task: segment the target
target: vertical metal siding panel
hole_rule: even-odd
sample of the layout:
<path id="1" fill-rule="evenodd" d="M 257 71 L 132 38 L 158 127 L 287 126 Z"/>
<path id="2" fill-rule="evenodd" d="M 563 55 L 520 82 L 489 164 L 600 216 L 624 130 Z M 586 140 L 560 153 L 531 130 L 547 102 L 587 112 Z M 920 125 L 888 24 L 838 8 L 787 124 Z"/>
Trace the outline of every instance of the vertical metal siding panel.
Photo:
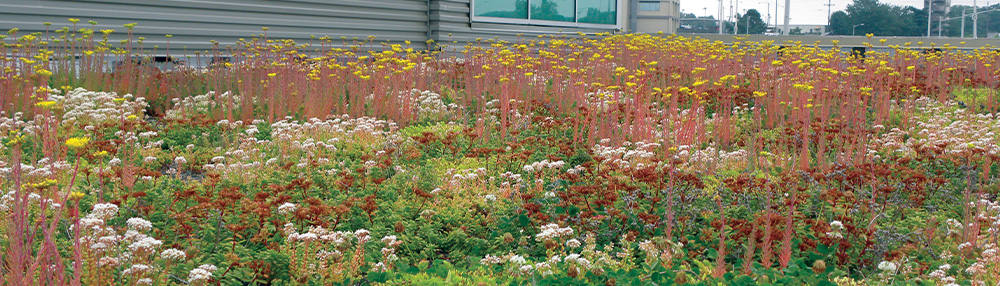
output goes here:
<path id="1" fill-rule="evenodd" d="M 114 43 L 126 38 L 124 24 L 137 22 L 134 37 L 145 37 L 144 45 L 147 49 L 157 45 L 162 53 L 167 41 L 165 35 L 170 34 L 171 53 L 180 53 L 184 46 L 190 52 L 212 49 L 211 39 L 223 46 L 235 44 L 239 39 L 248 39 L 263 33 L 262 27 L 269 27 L 267 34 L 270 39 L 291 39 L 300 44 L 319 42 L 315 38 L 331 36 L 337 44 L 342 42 L 340 38 L 366 40 L 369 35 L 376 36 L 374 48 L 380 48 L 381 41 L 396 44 L 411 40 L 414 49 L 425 49 L 429 19 L 426 0 L 238 0 L 86 0 L 64 1 L 40 0 L 2 0 L 0 4 L 0 30 L 21 29 L 20 35 L 45 31 L 44 22 L 52 22 L 51 30 L 72 26 L 68 18 L 80 18 L 77 28 L 112 29 L 118 31 L 108 38 Z M 85 23 L 91 20 L 99 22 L 95 27 Z"/>

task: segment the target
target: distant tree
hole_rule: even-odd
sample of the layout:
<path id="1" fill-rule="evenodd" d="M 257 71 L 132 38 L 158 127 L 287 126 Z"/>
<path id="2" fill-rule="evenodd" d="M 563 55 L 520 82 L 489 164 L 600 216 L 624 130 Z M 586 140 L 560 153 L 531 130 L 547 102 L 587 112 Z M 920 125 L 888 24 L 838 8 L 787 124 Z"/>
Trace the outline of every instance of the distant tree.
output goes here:
<path id="1" fill-rule="evenodd" d="M 531 6 L 531 13 L 530 17 L 533 19 L 545 20 L 560 21 L 572 21 L 573 19 L 569 17 L 559 14 L 558 8 L 558 4 L 554 1 L 550 0 L 543 0 L 539 1 L 533 1 Z M 534 3 L 539 2 L 538 5 Z"/>
<path id="2" fill-rule="evenodd" d="M 692 13 L 681 13 L 681 18 L 698 18 L 696 14 Z"/>
<path id="3" fill-rule="evenodd" d="M 761 17 L 761 14 L 755 9 L 750 9 L 743 15 L 738 15 L 737 17 L 739 28 L 738 34 L 759 34 L 763 33 L 767 30 L 767 26 Z"/>
<path id="4" fill-rule="evenodd" d="M 521 18 L 526 19 L 528 16 L 528 9 L 527 0 L 517 0 L 513 6 L 515 10 L 505 11 L 500 10 L 496 11 L 492 11 L 485 13 L 479 14 L 479 16 L 497 17 L 510 18 Z"/>
<path id="5" fill-rule="evenodd" d="M 892 25 L 894 29 L 886 35 L 897 36 L 920 36 L 926 34 L 926 10 L 920 9 L 910 6 L 890 6 L 890 13 L 893 17 Z"/>
<path id="6" fill-rule="evenodd" d="M 852 26 L 860 24 L 865 24 L 856 28 L 856 34 L 865 34 L 870 33 L 881 36 L 893 35 L 895 27 L 892 25 L 899 19 L 890 12 L 890 6 L 886 4 L 881 3 L 877 0 L 853 0 L 855 1 L 847 6 L 846 11 L 848 15 Z"/>
<path id="7" fill-rule="evenodd" d="M 853 26 L 858 25 L 856 31 L 858 35 L 870 33 L 880 36 L 922 36 L 926 34 L 927 10 L 909 6 L 899 6 L 881 3 L 877 0 L 854 0 L 846 9 L 832 14 L 830 20 L 830 33 L 836 35 L 851 35 Z M 945 33 L 955 33 L 946 27 Z"/>
<path id="8" fill-rule="evenodd" d="M 850 35 L 852 26 L 848 14 L 843 11 L 837 11 L 832 14 L 830 18 L 830 30 L 829 32 L 833 35 Z"/>

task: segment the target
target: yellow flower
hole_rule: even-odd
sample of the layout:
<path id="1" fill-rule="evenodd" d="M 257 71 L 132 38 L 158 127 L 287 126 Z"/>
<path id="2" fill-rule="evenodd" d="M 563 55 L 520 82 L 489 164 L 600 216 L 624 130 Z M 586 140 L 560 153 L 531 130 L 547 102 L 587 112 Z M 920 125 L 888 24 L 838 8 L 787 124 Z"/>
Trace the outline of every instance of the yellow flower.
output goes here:
<path id="1" fill-rule="evenodd" d="M 107 156 L 110 154 L 106 151 L 99 151 L 101 152 L 92 153 L 93 157 L 100 158 L 102 158 Z"/>
<path id="2" fill-rule="evenodd" d="M 86 195 L 80 192 L 73 192 L 68 196 L 69 200 L 73 200 L 76 201 L 81 199 Z"/>
<path id="3" fill-rule="evenodd" d="M 40 101 L 35 104 L 36 107 L 39 107 L 45 109 L 49 109 L 53 107 L 56 103 L 55 101 Z"/>
<path id="4" fill-rule="evenodd" d="M 65 144 L 69 147 L 76 149 L 80 149 L 86 147 L 89 142 L 90 138 L 84 137 L 75 137 L 66 140 Z"/>
<path id="5" fill-rule="evenodd" d="M 47 187 L 55 186 L 57 182 L 56 180 L 52 179 L 46 179 L 42 181 L 37 183 L 29 183 L 29 186 L 33 188 L 40 189 L 49 188 Z"/>

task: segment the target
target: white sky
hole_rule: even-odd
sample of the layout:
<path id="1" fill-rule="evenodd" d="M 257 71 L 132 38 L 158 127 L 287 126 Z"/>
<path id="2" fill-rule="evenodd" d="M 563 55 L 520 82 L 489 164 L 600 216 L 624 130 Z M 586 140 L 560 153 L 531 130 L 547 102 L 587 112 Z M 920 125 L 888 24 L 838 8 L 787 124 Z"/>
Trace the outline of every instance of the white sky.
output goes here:
<path id="1" fill-rule="evenodd" d="M 791 0 L 790 23 L 794 25 L 825 25 L 827 21 L 827 6 L 828 0 Z M 766 11 L 770 2 L 771 23 L 775 22 L 775 0 L 723 0 L 726 14 L 724 18 L 728 19 L 730 12 L 730 2 L 735 7 L 736 1 L 739 1 L 739 14 L 748 9 L 756 9 L 761 12 L 763 18 L 766 22 L 769 15 Z M 718 18 L 718 10 L 719 0 L 680 0 L 680 6 L 684 13 L 694 13 L 699 16 L 705 16 L 707 7 L 707 13 Z M 902 6 L 912 6 L 922 9 L 924 0 L 881 0 L 878 2 Z M 853 0 L 829 0 L 833 5 L 832 12 L 845 9 L 847 5 L 853 3 Z M 780 7 L 778 11 L 778 23 L 783 24 L 785 0 L 778 0 Z M 972 5 L 974 0 L 952 0 L 951 5 Z M 989 3 L 994 4 L 1000 0 L 977 0 L 977 4 L 981 7 Z"/>

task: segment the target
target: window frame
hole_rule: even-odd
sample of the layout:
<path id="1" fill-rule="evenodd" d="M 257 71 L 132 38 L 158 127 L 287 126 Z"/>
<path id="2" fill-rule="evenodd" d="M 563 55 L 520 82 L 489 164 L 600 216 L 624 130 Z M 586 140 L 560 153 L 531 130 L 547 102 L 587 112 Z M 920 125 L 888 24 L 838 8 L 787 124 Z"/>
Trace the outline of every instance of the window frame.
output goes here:
<path id="1" fill-rule="evenodd" d="M 662 2 L 660 1 L 638 1 L 637 10 L 637 11 L 644 12 L 661 12 L 662 10 L 662 6 L 661 8 Z M 656 4 L 656 10 L 646 10 L 642 9 L 643 5 L 644 4 Z"/>
<path id="2" fill-rule="evenodd" d="M 574 21 L 570 22 L 546 20 L 541 20 L 531 19 L 531 2 L 541 0 L 528 0 L 528 19 L 510 18 L 482 16 L 476 16 L 475 5 L 476 0 L 470 0 L 470 21 L 473 22 L 528 25 L 539 26 L 562 27 L 590 28 L 607 29 L 623 29 L 626 16 L 624 12 L 625 4 L 626 0 L 615 0 L 616 14 L 616 24 L 605 24 L 579 23 L 579 0 L 574 0 Z"/>

